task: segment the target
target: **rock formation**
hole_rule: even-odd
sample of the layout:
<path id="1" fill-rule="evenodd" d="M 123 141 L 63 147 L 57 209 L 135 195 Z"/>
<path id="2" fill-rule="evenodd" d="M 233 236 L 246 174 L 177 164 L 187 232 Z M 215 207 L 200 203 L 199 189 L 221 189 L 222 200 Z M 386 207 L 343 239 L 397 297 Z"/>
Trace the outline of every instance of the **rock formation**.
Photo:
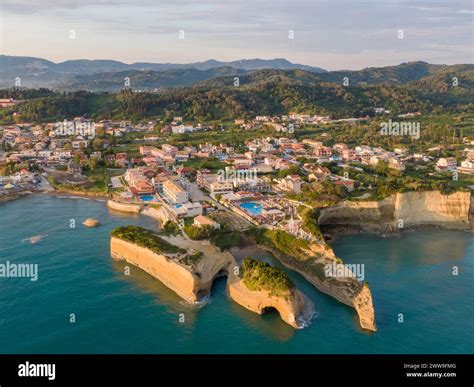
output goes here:
<path id="1" fill-rule="evenodd" d="M 367 232 L 390 232 L 402 228 L 424 225 L 428 225 L 456 229 L 471 229 L 471 192 L 458 192 L 448 195 L 444 195 L 438 191 L 425 191 L 423 192 L 408 192 L 395 194 L 386 199 L 379 201 L 345 201 L 321 210 L 318 222 L 321 226 L 352 228 Z"/>
<path id="2" fill-rule="evenodd" d="M 213 280 L 218 276 L 226 274 L 230 263 L 229 254 L 206 254 L 187 247 L 184 252 L 170 254 L 165 252 L 161 253 L 154 252 L 150 249 L 131 242 L 116 237 L 112 237 L 110 246 L 111 250 L 111 256 L 115 259 L 120 260 L 124 260 L 140 268 L 160 281 L 186 301 L 190 303 L 194 303 L 198 302 L 208 295 L 212 286 Z M 195 241 L 189 241 L 190 244 Z"/>
<path id="3" fill-rule="evenodd" d="M 253 291 L 248 289 L 242 281 L 235 278 L 228 283 L 228 291 L 229 297 L 240 305 L 249 310 L 256 313 L 261 314 L 265 313 L 270 308 L 275 308 L 284 322 L 295 328 L 301 328 L 305 326 L 305 322 L 310 319 L 314 308 L 308 305 L 313 303 L 298 290 L 296 288 L 288 299 L 269 295 L 268 291 Z"/>
<path id="4" fill-rule="evenodd" d="M 229 273 L 227 292 L 230 298 L 237 303 L 247 309 L 258 314 L 262 314 L 272 308 L 276 310 L 284 322 L 295 328 L 304 328 L 314 313 L 314 306 L 311 300 L 296 288 L 292 287 L 282 294 L 275 294 L 271 291 L 263 288 L 257 289 L 251 289 L 246 284 L 244 279 L 232 273 Z"/>
<path id="5" fill-rule="evenodd" d="M 257 238 L 258 245 L 272 253 L 280 262 L 290 269 L 299 273 L 319 290 L 333 297 L 339 301 L 354 308 L 358 314 L 361 327 L 368 330 L 376 331 L 375 313 L 370 290 L 367 284 L 359 281 L 349 267 L 345 266 L 345 275 L 327 275 L 326 268 L 333 265 L 339 265 L 343 262 L 336 257 L 331 247 L 324 242 L 312 243 L 297 238 L 281 230 L 265 230 Z M 278 241 L 285 241 L 284 245 L 278 246 Z"/>
<path id="6" fill-rule="evenodd" d="M 100 225 L 100 223 L 97 219 L 91 218 L 87 218 L 83 223 L 84 226 L 89 227 L 96 227 Z"/>

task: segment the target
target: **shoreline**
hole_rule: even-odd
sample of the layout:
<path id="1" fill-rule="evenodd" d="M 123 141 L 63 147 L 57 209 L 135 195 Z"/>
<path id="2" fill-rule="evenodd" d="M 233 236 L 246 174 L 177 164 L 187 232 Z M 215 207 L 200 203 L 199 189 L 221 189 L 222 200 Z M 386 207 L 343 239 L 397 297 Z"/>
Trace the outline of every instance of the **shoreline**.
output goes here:
<path id="1" fill-rule="evenodd" d="M 331 244 L 338 240 L 341 236 L 354 235 L 370 235 L 385 238 L 395 238 L 402 237 L 405 232 L 416 232 L 422 230 L 427 230 L 434 229 L 438 230 L 459 231 L 470 233 L 474 233 L 474 229 L 462 229 L 455 227 L 449 227 L 433 224 L 419 224 L 417 225 L 412 225 L 408 227 L 391 231 L 380 231 L 374 230 L 370 231 L 355 227 L 340 226 L 328 227 L 323 227 L 322 232 L 326 243 Z"/>
<path id="2" fill-rule="evenodd" d="M 72 191 L 64 190 L 52 190 L 54 191 L 41 192 L 37 192 L 41 194 L 60 196 L 66 196 L 81 197 L 94 198 L 106 200 L 110 199 L 108 194 L 90 192 Z"/>
<path id="3" fill-rule="evenodd" d="M 0 198 L 0 204 L 4 203 L 18 199 L 19 199 L 24 196 L 28 196 L 28 194 L 22 195 L 14 194 L 16 195 L 5 195 L 1 197 Z"/>
<path id="4" fill-rule="evenodd" d="M 56 190 L 51 190 L 49 191 L 42 191 L 33 193 L 33 194 L 40 195 L 52 196 L 61 197 L 80 198 L 85 199 L 95 199 L 99 201 L 104 202 L 108 200 L 110 196 L 106 195 L 97 193 L 87 192 L 74 191 Z"/>
<path id="5" fill-rule="evenodd" d="M 105 202 L 110 198 L 102 194 L 90 193 L 85 193 L 73 191 L 60 191 L 52 190 L 50 191 L 40 191 L 16 194 L 14 195 L 8 195 L 0 197 L 0 204 L 6 203 L 8 202 L 26 197 L 35 196 L 44 196 L 65 197 L 81 199 L 94 199 L 98 201 Z"/>

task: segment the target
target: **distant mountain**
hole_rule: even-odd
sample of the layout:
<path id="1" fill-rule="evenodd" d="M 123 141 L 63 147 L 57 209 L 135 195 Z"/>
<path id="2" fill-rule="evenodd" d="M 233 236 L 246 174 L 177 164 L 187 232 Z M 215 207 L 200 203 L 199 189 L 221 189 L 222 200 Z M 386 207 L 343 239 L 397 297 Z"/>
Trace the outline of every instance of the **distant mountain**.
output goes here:
<path id="1" fill-rule="evenodd" d="M 129 69 L 130 65 L 117 61 L 111 60 L 84 60 L 70 60 L 58 63 L 54 65 L 54 71 L 59 73 L 72 74 L 89 74 L 106 72 L 123 71 Z"/>
<path id="2" fill-rule="evenodd" d="M 131 88 L 134 90 L 144 90 L 153 91 L 165 88 L 190 86 L 200 81 L 206 80 L 218 77 L 231 76 L 232 80 L 235 76 L 247 75 L 247 71 L 227 66 L 228 67 L 220 67 L 204 70 L 200 70 L 192 68 L 172 69 L 164 71 L 141 70 L 131 70 L 115 72 L 100 73 L 89 75 L 76 75 L 68 78 L 61 84 L 56 85 L 57 89 L 70 91 L 75 90 L 102 91 L 118 91 L 125 88 Z"/>
<path id="3" fill-rule="evenodd" d="M 128 64 L 112 60 L 69 60 L 64 62 L 56 63 L 40 58 L 0 55 L 0 87 L 9 87 L 14 86 L 16 78 L 20 78 L 21 85 L 27 87 L 51 87 L 56 88 L 59 84 L 63 90 L 70 83 L 74 90 L 73 84 L 78 81 L 73 76 L 82 75 L 98 75 L 102 76 L 106 73 L 111 73 L 129 71 L 149 71 L 164 72 L 174 70 L 194 69 L 203 71 L 225 67 L 234 68 L 240 70 L 252 71 L 264 68 L 275 69 L 301 69 L 312 72 L 319 73 L 326 71 L 321 68 L 292 63 L 285 59 L 278 58 L 269 60 L 257 59 L 246 59 L 229 62 L 223 62 L 215 60 L 183 64 L 161 63 L 150 63 L 140 62 Z M 100 85 L 99 83 L 80 78 L 78 82 L 87 84 L 91 82 Z M 107 79 L 114 76 L 106 75 Z"/>

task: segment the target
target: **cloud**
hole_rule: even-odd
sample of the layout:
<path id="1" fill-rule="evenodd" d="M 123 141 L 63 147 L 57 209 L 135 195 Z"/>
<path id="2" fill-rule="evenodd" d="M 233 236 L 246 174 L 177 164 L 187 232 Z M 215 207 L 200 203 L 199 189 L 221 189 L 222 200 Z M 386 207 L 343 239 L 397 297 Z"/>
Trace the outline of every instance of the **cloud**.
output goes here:
<path id="1" fill-rule="evenodd" d="M 359 56 L 370 66 L 385 61 L 386 49 L 393 58 L 399 53 L 400 63 L 409 59 L 403 55 L 419 52 L 419 59 L 429 61 L 435 58 L 445 57 L 452 61 L 469 62 L 470 58 L 466 53 L 472 44 L 472 20 L 466 15 L 472 15 L 470 0 L 424 0 L 406 1 L 384 0 L 375 1 L 343 0 L 199 0 L 160 1 L 152 0 L 45 0 L 41 1 L 23 0 L 0 0 L 3 17 L 3 51 L 17 55 L 36 55 L 58 60 L 74 57 L 126 59 L 133 57 L 135 61 L 148 60 L 181 61 L 187 57 L 189 61 L 213 58 L 239 59 L 260 53 L 269 57 L 297 58 L 301 62 L 318 66 L 323 57 L 334 59 L 333 67 L 347 67 L 348 63 L 340 59 L 342 55 Z M 425 48 L 437 44 L 444 47 L 442 54 Z M 77 39 L 72 43 L 67 36 L 70 29 L 77 31 Z M 180 29 L 185 31 L 185 41 L 177 40 Z M 293 40 L 287 39 L 290 28 L 296 34 Z M 400 28 L 406 37 L 401 41 L 397 37 Z M 377 60 L 377 51 L 382 58 Z M 370 51 L 371 55 L 364 57 Z"/>

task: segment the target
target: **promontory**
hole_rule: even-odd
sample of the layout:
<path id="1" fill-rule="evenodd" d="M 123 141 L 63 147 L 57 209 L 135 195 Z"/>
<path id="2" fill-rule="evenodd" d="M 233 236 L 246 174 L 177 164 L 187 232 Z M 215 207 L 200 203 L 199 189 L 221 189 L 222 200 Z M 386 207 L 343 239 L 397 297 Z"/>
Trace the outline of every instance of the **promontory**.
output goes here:
<path id="1" fill-rule="evenodd" d="M 312 316 L 314 312 L 314 304 L 303 293 L 296 288 L 285 272 L 268 264 L 258 260 L 250 258 L 245 258 L 239 271 L 239 275 L 230 274 L 228 282 L 228 293 L 230 298 L 245 308 L 258 314 L 262 314 L 272 309 L 276 310 L 283 321 L 295 328 L 303 328 Z"/>

